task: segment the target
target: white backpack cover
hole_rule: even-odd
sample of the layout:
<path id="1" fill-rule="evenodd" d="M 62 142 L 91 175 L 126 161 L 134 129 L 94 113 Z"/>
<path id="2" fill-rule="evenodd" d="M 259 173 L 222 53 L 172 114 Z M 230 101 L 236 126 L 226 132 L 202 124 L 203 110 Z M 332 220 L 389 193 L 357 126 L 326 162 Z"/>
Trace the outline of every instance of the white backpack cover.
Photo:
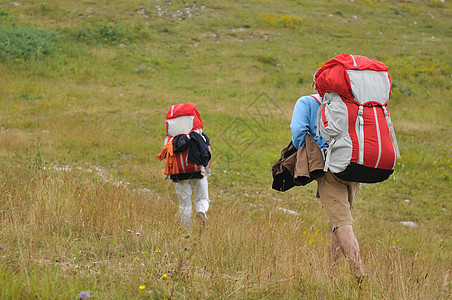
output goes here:
<path id="1" fill-rule="evenodd" d="M 349 181 L 370 183 L 384 181 L 393 173 L 396 161 L 400 156 L 395 134 L 387 107 L 391 91 L 391 80 L 387 66 L 382 63 L 363 56 L 342 53 L 325 63 L 315 74 L 315 86 L 322 99 L 322 103 L 318 111 L 317 128 L 328 145 L 325 161 L 325 171 L 329 170 L 340 178 Z"/>

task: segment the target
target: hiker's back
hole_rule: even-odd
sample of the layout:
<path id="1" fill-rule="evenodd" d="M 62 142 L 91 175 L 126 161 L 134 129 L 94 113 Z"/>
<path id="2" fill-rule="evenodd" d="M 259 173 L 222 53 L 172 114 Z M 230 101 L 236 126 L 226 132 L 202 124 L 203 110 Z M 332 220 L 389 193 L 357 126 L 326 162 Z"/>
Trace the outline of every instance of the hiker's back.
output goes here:
<path id="1" fill-rule="evenodd" d="M 171 170 L 164 174 L 170 175 L 171 179 L 175 181 L 196 178 L 202 178 L 206 172 L 205 168 L 210 160 L 211 154 L 210 154 L 208 138 L 202 133 L 203 123 L 195 104 L 191 103 L 177 104 L 170 107 L 166 115 L 166 125 L 167 137 L 165 140 L 165 144 L 171 143 L 174 154 L 173 160 L 174 168 L 164 168 Z M 168 164 L 168 156 L 167 161 Z"/>

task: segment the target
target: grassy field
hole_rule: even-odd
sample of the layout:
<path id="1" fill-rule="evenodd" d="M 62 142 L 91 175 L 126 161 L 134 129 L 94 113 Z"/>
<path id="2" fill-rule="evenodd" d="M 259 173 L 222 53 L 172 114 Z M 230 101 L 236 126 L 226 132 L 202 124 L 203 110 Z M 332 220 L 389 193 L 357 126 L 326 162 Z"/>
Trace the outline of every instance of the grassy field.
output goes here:
<path id="1" fill-rule="evenodd" d="M 451 195 L 452 121 L 452 3 L 447 0 L 412 1 L 330 0 L 307 1 L 285 0 L 221 1 L 111 0 L 0 1 L 0 299 L 76 299 L 79 292 L 88 291 L 93 299 L 452 299 L 452 199 Z M 395 180 L 367 185 L 360 191 L 352 213 L 368 280 L 360 290 L 344 261 L 336 278 L 328 277 L 327 222 L 320 204 L 315 198 L 315 184 L 280 193 L 271 189 L 271 167 L 292 136 L 289 127 L 292 110 L 297 98 L 311 92 L 312 73 L 326 61 L 341 52 L 364 55 L 388 64 L 394 87 L 389 107 L 403 158 L 396 165 Z M 211 202 L 206 229 L 194 223 L 190 239 L 179 228 L 178 206 L 173 182 L 163 180 L 163 164 L 155 158 L 166 136 L 164 118 L 170 104 L 196 102 L 213 147 L 212 175 L 209 179 Z M 415 222 L 415 227 L 405 226 L 403 222 Z"/>

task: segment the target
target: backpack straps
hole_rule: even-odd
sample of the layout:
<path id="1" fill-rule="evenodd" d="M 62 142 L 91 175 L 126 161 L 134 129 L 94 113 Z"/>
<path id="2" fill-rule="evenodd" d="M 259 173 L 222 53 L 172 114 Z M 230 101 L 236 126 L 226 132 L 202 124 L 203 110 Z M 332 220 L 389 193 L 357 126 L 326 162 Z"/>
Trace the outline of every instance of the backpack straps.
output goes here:
<path id="1" fill-rule="evenodd" d="M 316 127 L 316 136 L 319 136 L 320 132 L 320 121 L 323 108 L 326 106 L 326 102 L 322 103 L 318 109 L 317 113 L 316 124 L 315 123 Z"/>
<path id="2" fill-rule="evenodd" d="M 359 130 L 359 136 L 358 141 L 359 145 L 359 149 L 358 164 L 360 164 L 362 165 L 364 161 L 364 127 L 363 110 L 363 106 L 361 105 L 360 104 L 358 112 Z"/>
<path id="3" fill-rule="evenodd" d="M 327 172 L 328 170 L 331 153 L 332 147 L 336 141 L 336 139 L 332 138 L 332 139 L 327 148 L 326 147 L 326 152 L 321 153 L 325 153 L 324 158 L 325 162 L 324 167 L 324 172 Z M 319 107 L 317 112 L 316 127 L 316 136 L 320 136 L 320 126 L 321 124 L 322 112 L 325 107 L 327 103 L 328 102 L 323 102 L 322 98 L 322 102 Z"/>
<path id="4" fill-rule="evenodd" d="M 332 148 L 332 147 L 335 143 L 337 141 L 333 138 L 331 141 L 331 145 L 328 146 L 326 152 L 325 159 L 324 170 L 322 171 L 327 172 L 328 170 L 329 164 Z"/>
<path id="5" fill-rule="evenodd" d="M 391 137 L 393 141 L 394 147 L 396 154 L 396 158 L 399 159 L 401 158 L 397 141 L 395 134 L 395 132 L 390 118 L 389 113 L 386 107 L 387 106 L 382 106 L 387 123 L 390 131 Z"/>

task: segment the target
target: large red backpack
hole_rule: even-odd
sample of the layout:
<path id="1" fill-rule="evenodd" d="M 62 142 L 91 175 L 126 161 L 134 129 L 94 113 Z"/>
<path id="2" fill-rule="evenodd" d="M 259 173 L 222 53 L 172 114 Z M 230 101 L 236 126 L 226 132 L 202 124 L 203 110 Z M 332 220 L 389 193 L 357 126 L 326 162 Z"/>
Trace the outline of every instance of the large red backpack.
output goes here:
<path id="1" fill-rule="evenodd" d="M 391 80 L 386 64 L 362 56 L 342 53 L 325 63 L 315 74 L 315 86 L 323 101 L 318 112 L 317 127 L 323 138 L 329 145 L 325 160 L 325 171 L 329 169 L 338 177 L 345 180 L 368 183 L 384 181 L 393 173 L 396 161 L 400 156 L 395 134 L 387 107 L 391 91 Z"/>
<path id="2" fill-rule="evenodd" d="M 187 103 L 185 104 L 177 104 L 170 107 L 166 115 L 166 126 L 167 136 L 165 143 L 172 141 L 175 136 L 182 134 L 190 134 L 192 131 L 203 128 L 203 123 L 194 103 Z M 177 165 L 180 173 L 192 173 L 201 171 L 201 165 L 195 164 L 188 160 L 188 150 L 175 153 L 177 158 Z"/>

